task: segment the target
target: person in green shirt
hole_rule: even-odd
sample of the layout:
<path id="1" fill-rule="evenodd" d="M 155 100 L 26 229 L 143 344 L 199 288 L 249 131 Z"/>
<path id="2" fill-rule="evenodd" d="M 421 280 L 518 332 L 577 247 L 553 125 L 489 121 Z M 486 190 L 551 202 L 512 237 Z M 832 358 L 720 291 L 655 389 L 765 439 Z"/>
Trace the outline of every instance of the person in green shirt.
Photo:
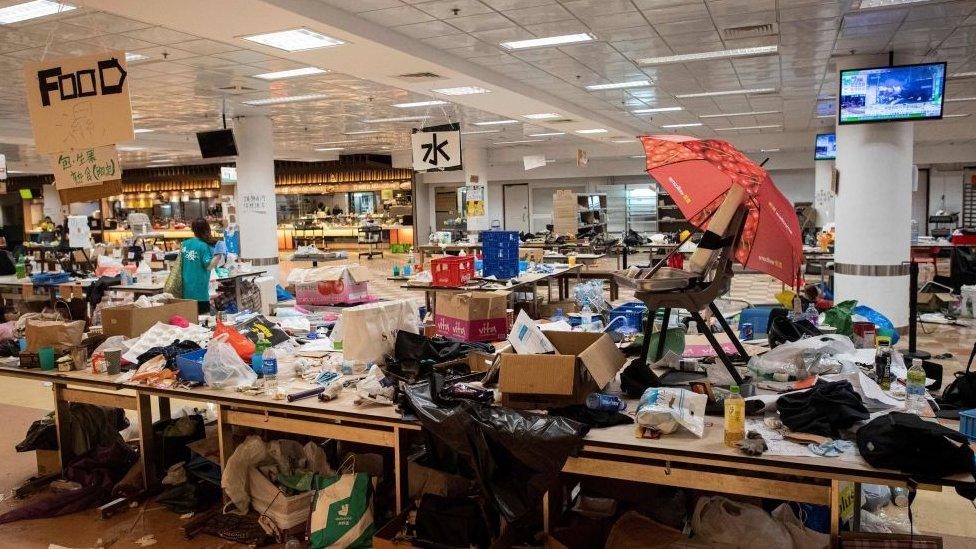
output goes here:
<path id="1" fill-rule="evenodd" d="M 204 218 L 198 218 L 190 225 L 195 237 L 184 241 L 181 245 L 181 270 L 183 282 L 183 298 L 197 301 L 200 314 L 208 314 L 210 309 L 210 301 L 209 289 L 210 273 L 219 261 L 220 255 L 215 257 L 212 250 L 213 238 L 210 225 Z"/>

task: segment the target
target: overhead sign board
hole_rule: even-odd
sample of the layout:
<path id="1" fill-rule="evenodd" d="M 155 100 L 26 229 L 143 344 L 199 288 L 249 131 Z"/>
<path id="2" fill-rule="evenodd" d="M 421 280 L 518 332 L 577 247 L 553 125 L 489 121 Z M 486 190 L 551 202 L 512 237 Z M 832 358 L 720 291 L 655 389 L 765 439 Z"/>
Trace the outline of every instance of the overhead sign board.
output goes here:
<path id="1" fill-rule="evenodd" d="M 74 149 L 86 149 L 119 143 L 134 139 L 125 57 L 125 51 L 114 51 L 105 53 L 78 57 L 60 58 L 25 64 L 26 95 L 34 134 L 36 148 L 39 152 L 55 154 Z"/>
<path id="2" fill-rule="evenodd" d="M 221 184 L 228 185 L 237 183 L 237 167 L 227 167 L 225 166 L 220 168 L 220 172 Z"/>
<path id="3" fill-rule="evenodd" d="M 114 144 L 102 147 L 65 151 L 51 155 L 52 165 L 56 189 L 62 190 L 99 184 L 100 182 L 117 180 L 121 178 L 121 167 L 118 153 Z"/>
<path id="4" fill-rule="evenodd" d="M 411 137 L 412 145 L 413 169 L 418 172 L 439 171 L 453 171 L 462 169 L 461 143 L 460 124 L 454 123 L 415 130 Z"/>

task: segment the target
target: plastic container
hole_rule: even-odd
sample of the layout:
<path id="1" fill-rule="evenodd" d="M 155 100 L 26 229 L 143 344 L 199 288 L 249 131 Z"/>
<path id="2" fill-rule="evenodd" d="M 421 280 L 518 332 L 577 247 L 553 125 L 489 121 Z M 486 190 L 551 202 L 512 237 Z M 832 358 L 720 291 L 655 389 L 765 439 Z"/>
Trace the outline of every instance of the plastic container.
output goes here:
<path id="1" fill-rule="evenodd" d="M 54 370 L 56 365 L 55 358 L 55 352 L 54 347 L 48 346 L 38 348 L 39 365 L 42 370 Z"/>
<path id="2" fill-rule="evenodd" d="M 753 338 L 763 338 L 768 332 L 768 328 L 769 320 L 773 307 L 749 307 L 741 311 L 738 322 L 739 327 L 746 323 L 751 323 L 753 327 Z M 740 329 L 740 339 L 742 336 Z"/>
<path id="3" fill-rule="evenodd" d="M 971 409 L 969 410 L 964 410 L 959 412 L 959 431 L 971 441 L 976 441 L 976 409 Z"/>
<path id="4" fill-rule="evenodd" d="M 635 301 L 626 303 L 615 308 L 609 312 L 608 325 L 614 322 L 615 318 L 622 317 L 625 319 L 612 325 L 614 330 L 620 333 L 630 333 L 641 332 L 643 329 L 643 319 L 647 312 L 647 308 L 644 303 Z"/>
<path id="5" fill-rule="evenodd" d="M 175 362 L 178 369 L 177 377 L 182 380 L 186 381 L 204 383 L 204 378 L 202 370 L 202 364 L 206 349 L 200 349 L 177 356 Z"/>
<path id="6" fill-rule="evenodd" d="M 724 399 L 724 437 L 726 446 L 733 447 L 745 437 L 745 402 L 740 393 L 739 387 L 735 385 L 730 387 L 731 394 Z"/>
<path id="7" fill-rule="evenodd" d="M 514 231 L 492 231 L 481 232 L 482 240 L 482 249 L 484 266 L 483 271 L 483 276 L 494 276 L 499 279 L 508 279 L 517 277 L 519 273 L 519 233 Z"/>
<path id="8" fill-rule="evenodd" d="M 474 261 L 473 256 L 448 256 L 431 260 L 432 285 L 436 287 L 458 287 L 464 285 L 475 276 Z"/>

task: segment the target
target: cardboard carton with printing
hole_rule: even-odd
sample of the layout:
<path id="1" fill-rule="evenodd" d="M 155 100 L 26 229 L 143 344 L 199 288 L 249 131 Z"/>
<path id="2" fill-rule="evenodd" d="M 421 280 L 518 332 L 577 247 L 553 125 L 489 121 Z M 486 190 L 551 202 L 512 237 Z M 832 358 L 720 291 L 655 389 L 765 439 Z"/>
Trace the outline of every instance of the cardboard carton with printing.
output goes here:
<path id="1" fill-rule="evenodd" d="M 365 267 L 358 265 L 336 265 L 307 269 L 295 269 L 289 273 L 288 283 L 294 285 L 296 301 L 299 305 L 316 305 L 357 304 L 369 301 L 368 282 L 373 278 L 371 272 Z"/>
<path id="2" fill-rule="evenodd" d="M 509 292 L 501 291 L 491 292 L 469 292 L 459 293 L 437 292 L 435 316 L 436 334 L 463 341 L 500 341 L 505 339 L 508 330 L 506 314 Z"/>
<path id="3" fill-rule="evenodd" d="M 158 322 L 168 323 L 175 314 L 181 316 L 191 323 L 198 323 L 198 306 L 196 300 L 170 299 L 158 303 L 150 307 L 140 307 L 131 304 L 106 308 L 101 311 L 103 330 L 103 334 L 107 336 L 121 335 L 127 338 L 138 337 Z"/>

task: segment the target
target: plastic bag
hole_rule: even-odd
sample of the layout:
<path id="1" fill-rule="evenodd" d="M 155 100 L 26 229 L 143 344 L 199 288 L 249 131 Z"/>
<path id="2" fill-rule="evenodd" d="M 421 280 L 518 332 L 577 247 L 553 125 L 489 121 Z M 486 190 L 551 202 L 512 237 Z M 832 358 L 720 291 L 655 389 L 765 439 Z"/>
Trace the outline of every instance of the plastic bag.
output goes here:
<path id="1" fill-rule="evenodd" d="M 218 335 L 227 334 L 227 342 L 234 350 L 241 359 L 246 362 L 250 362 L 252 356 L 255 350 L 255 343 L 251 341 L 231 325 L 224 324 L 218 315 L 214 332 L 215 339 Z"/>
<path id="2" fill-rule="evenodd" d="M 203 358 L 202 369 L 205 382 L 208 386 L 216 389 L 252 385 L 257 379 L 256 373 L 242 360 L 235 350 L 226 340 L 226 334 L 221 334 L 213 339 L 207 346 L 207 350 Z"/>
<path id="3" fill-rule="evenodd" d="M 859 305 L 853 308 L 853 314 L 863 317 L 869 322 L 873 323 L 878 329 L 878 335 L 891 337 L 891 344 L 894 345 L 899 341 L 899 335 L 892 322 L 886 316 L 871 308 L 863 305 Z"/>
<path id="4" fill-rule="evenodd" d="M 183 297 L 182 257 L 182 253 L 179 254 L 177 254 L 176 260 L 170 265 L 170 271 L 164 284 L 164 292 L 172 294 L 174 296 Z"/>
<path id="5" fill-rule="evenodd" d="M 268 459 L 267 444 L 257 435 L 251 435 L 241 444 L 235 450 L 227 461 L 221 476 L 221 487 L 229 498 L 229 505 L 224 507 L 225 512 L 243 515 L 247 513 L 250 507 L 250 496 L 247 479 L 251 468 Z"/>
<path id="6" fill-rule="evenodd" d="M 771 379 L 774 374 L 784 374 L 796 376 L 803 365 L 803 356 L 805 352 L 812 351 L 822 356 L 828 356 L 842 354 L 852 354 L 856 351 L 849 337 L 833 334 L 822 335 L 793 342 L 785 343 L 764 354 L 751 357 L 748 363 L 748 369 L 764 379 Z M 821 370 L 809 372 L 814 374 L 829 373 Z"/>
<path id="7" fill-rule="evenodd" d="M 737 502 L 721 496 L 699 497 L 693 513 L 691 523 L 695 538 L 716 545 L 726 545 L 746 549 L 765 549 L 769 547 L 793 547 L 793 540 L 785 527 L 776 521 L 762 509 L 753 505 Z"/>
<path id="8" fill-rule="evenodd" d="M 707 395 L 693 392 L 685 389 L 662 387 L 646 389 L 640 399 L 636 411 L 636 420 L 638 424 L 666 434 L 675 432 L 679 425 L 694 433 L 697 437 L 702 437 L 704 432 L 705 408 L 708 400 Z"/>
<path id="9" fill-rule="evenodd" d="M 850 336 L 853 332 L 853 325 L 852 316 L 854 308 L 857 304 L 857 300 L 849 300 L 837 304 L 832 308 L 825 312 L 823 324 L 836 328 L 838 334 Z"/>
<path id="10" fill-rule="evenodd" d="M 372 402 L 378 404 L 392 405 L 395 394 L 395 383 L 388 382 L 384 373 L 375 363 L 369 370 L 366 376 L 356 384 L 357 403 L 364 402 Z"/>

